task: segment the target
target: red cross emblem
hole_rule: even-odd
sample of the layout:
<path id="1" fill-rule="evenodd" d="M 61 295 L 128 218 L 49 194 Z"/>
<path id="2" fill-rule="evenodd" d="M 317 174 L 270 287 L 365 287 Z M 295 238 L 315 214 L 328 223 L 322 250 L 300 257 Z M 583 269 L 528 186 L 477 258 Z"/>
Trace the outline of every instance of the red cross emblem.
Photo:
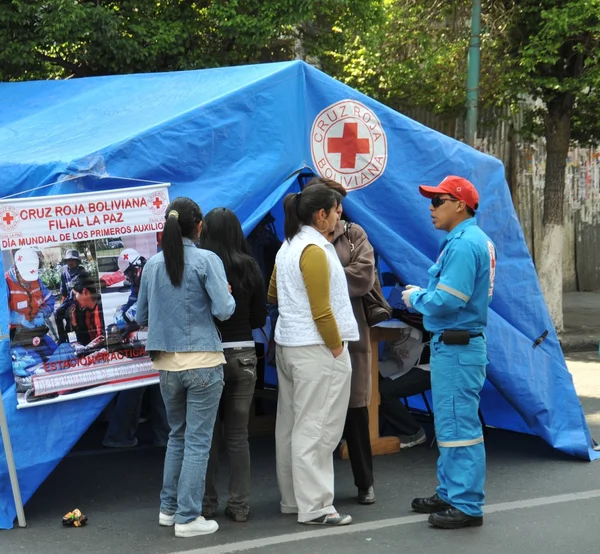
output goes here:
<path id="1" fill-rule="evenodd" d="M 381 176 L 385 170 L 388 155 L 386 135 L 376 114 L 365 105 L 354 100 L 343 100 L 329 106 L 320 112 L 313 123 L 311 131 L 311 148 L 314 165 L 320 175 L 338 182 L 347 190 L 355 190 L 369 185 Z"/>
<path id="2" fill-rule="evenodd" d="M 35 274 L 36 269 L 35 271 L 35 269 L 31 269 L 30 271 L 30 275 L 31 273 L 32 275 Z"/>
<path id="3" fill-rule="evenodd" d="M 21 262 L 22 260 L 22 256 L 19 256 L 17 261 Z"/>
<path id="4" fill-rule="evenodd" d="M 9 232 L 14 230 L 18 227 L 19 223 L 18 213 L 13 207 L 9 206 L 4 206 L 0 211 L 0 229 L 6 232 Z"/>
<path id="5" fill-rule="evenodd" d="M 167 203 L 168 205 L 168 198 L 162 190 L 153 192 L 147 197 L 148 207 L 151 213 L 158 215 L 164 215 L 164 210 Z"/>
<path id="6" fill-rule="evenodd" d="M 124 254 L 123 257 L 124 260 L 128 260 L 129 259 L 129 255 L 128 254 Z"/>
<path id="7" fill-rule="evenodd" d="M 356 158 L 357 154 L 366 154 L 370 153 L 370 141 L 366 138 L 358 138 L 358 123 L 344 123 L 343 128 L 343 133 L 341 138 L 328 138 L 328 153 L 341 153 L 341 162 L 340 167 L 343 169 L 354 169 L 356 166 Z"/>

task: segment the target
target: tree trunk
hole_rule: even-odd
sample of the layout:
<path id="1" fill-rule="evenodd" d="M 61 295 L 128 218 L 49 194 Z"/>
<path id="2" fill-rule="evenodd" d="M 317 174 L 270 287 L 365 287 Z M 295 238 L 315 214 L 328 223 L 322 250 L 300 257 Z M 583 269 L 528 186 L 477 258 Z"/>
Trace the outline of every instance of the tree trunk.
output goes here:
<path id="1" fill-rule="evenodd" d="M 538 271 L 541 287 L 551 316 L 558 333 L 563 330 L 563 314 L 562 303 L 563 285 L 562 262 L 564 235 L 565 171 L 570 142 L 573 101 L 572 95 L 564 94 L 547 103 L 548 113 L 545 120 L 545 131 L 547 146 L 547 153 L 544 194 L 544 210 L 543 223 L 544 231 Z"/>

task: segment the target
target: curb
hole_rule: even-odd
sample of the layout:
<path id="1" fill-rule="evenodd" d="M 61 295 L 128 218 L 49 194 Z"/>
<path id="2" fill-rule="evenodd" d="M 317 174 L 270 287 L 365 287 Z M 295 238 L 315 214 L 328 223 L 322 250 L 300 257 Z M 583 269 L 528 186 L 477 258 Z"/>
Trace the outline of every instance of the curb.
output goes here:
<path id="1" fill-rule="evenodd" d="M 577 338 L 559 338 L 559 342 L 563 353 L 599 351 L 600 339 L 589 337 L 579 337 Z"/>

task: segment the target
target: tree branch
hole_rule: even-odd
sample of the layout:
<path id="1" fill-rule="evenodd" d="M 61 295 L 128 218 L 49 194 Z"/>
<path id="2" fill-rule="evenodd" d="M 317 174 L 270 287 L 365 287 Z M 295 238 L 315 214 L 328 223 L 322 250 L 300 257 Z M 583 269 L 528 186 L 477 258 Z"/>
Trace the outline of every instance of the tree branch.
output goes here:
<path id="1" fill-rule="evenodd" d="M 35 53 L 37 57 L 44 61 L 57 65 L 65 69 L 67 69 L 73 72 L 75 76 L 82 76 L 82 66 L 74 64 L 63 59 L 57 56 L 55 57 L 49 56 L 38 51 Z"/>

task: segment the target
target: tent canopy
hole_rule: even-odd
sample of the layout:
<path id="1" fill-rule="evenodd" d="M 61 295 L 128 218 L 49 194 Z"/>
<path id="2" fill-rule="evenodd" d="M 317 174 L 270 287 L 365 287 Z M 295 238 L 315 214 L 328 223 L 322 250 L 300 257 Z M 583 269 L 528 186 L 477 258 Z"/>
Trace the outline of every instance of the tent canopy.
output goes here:
<path id="1" fill-rule="evenodd" d="M 344 207 L 354 221 L 362 225 L 381 258 L 402 281 L 425 285 L 428 268 L 436 258 L 441 235 L 431 227 L 427 202 L 418 193 L 418 184 L 436 184 L 449 174 L 463 175 L 474 183 L 482 196 L 477 221 L 497 246 L 496 286 L 488 328 L 489 359 L 488 378 L 481 406 L 488 425 L 538 435 L 556 448 L 579 458 L 595 459 L 589 432 L 565 362 L 514 210 L 501 162 L 409 119 L 300 61 L 251 66 L 158 74 L 127 75 L 44 82 L 0 83 L 4 108 L 0 113 L 0 182 L 3 198 L 14 194 L 40 196 L 133 186 L 127 178 L 172 183 L 171 197 L 190 196 L 206 211 L 219 205 L 234 209 L 247 232 L 291 190 L 298 190 L 297 180 L 289 175 L 305 166 L 323 170 L 313 123 L 336 114 L 325 109 L 345 100 L 357 102 L 366 109 L 355 114 L 371 125 L 373 114 L 382 129 L 386 147 L 374 157 L 374 169 L 344 201 Z M 9 351 L 5 288 L 0 287 L 0 381 L 24 497 L 26 501 L 111 398 L 95 397 L 17 411 Z M 3 452 L 0 450 L 0 528 L 12 526 L 14 513 Z M 344 145 L 345 130 L 340 143 L 341 167 L 352 165 L 353 154 Z M 534 349 L 534 342 L 547 330 L 547 338 Z"/>

